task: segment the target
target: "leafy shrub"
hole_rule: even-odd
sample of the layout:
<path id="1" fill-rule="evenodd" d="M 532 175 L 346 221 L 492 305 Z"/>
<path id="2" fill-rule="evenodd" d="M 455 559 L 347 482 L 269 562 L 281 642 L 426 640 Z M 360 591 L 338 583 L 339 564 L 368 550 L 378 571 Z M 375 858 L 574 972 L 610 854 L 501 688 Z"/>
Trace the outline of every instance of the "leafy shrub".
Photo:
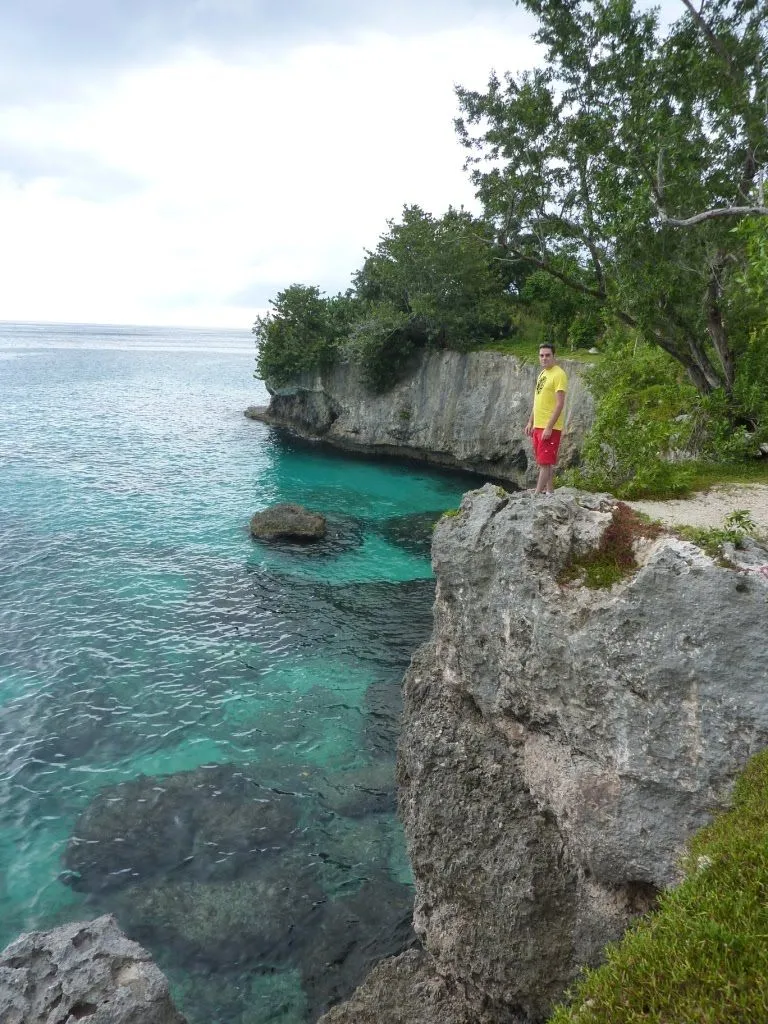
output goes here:
<path id="1" fill-rule="evenodd" d="M 694 836 L 683 864 L 687 877 L 680 886 L 662 895 L 656 912 L 640 920 L 619 943 L 608 948 L 604 965 L 587 973 L 571 994 L 571 1005 L 558 1007 L 550 1019 L 551 1024 L 666 1024 L 692 1022 L 699 1024 L 755 1024 L 768 1018 L 768 903 L 764 889 L 768 875 L 768 750 L 751 759 L 734 790 L 732 809 Z"/>
<path id="2" fill-rule="evenodd" d="M 322 297 L 318 287 L 294 284 L 279 293 L 271 303 L 273 310 L 263 317 L 257 317 L 252 330 L 257 342 L 257 363 L 256 376 L 279 388 L 301 372 L 330 366 L 337 356 L 339 342 L 344 337 L 353 313 L 354 303 L 350 296 L 339 296 L 329 299 Z"/>
<path id="3" fill-rule="evenodd" d="M 674 461 L 674 453 L 684 454 L 689 442 L 699 397 L 678 364 L 657 347 L 619 337 L 610 345 L 604 359 L 586 372 L 586 381 L 596 400 L 596 417 L 583 448 L 581 467 L 567 476 L 571 483 L 594 490 L 608 490 L 620 497 L 636 496 L 641 493 L 677 493 L 685 490 L 691 477 L 684 461 Z"/>
<path id="4" fill-rule="evenodd" d="M 723 545 L 729 543 L 738 548 L 742 547 L 747 536 L 757 536 L 757 527 L 748 510 L 738 509 L 726 515 L 722 528 L 705 528 L 689 526 L 679 526 L 675 532 L 680 536 L 695 543 L 715 559 L 722 555 Z"/>
<path id="5" fill-rule="evenodd" d="M 358 321 L 352 325 L 345 347 L 347 351 L 360 366 L 363 382 L 370 391 L 376 393 L 385 391 L 394 385 L 406 372 L 421 341 L 419 328 L 408 315 L 385 306 L 378 306 L 371 310 L 366 318 Z"/>

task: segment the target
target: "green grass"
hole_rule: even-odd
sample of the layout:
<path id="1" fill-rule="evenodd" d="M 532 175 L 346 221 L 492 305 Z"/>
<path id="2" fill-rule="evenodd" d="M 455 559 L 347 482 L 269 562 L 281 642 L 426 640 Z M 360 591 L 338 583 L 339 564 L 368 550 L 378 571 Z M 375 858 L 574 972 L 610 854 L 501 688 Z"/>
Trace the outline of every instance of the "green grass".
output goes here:
<path id="1" fill-rule="evenodd" d="M 756 459 L 749 462 L 725 463 L 694 461 L 682 463 L 680 475 L 670 486 L 660 487 L 634 486 L 630 483 L 622 486 L 621 497 L 631 500 L 647 499 L 654 500 L 668 500 L 682 498 L 695 493 L 707 490 L 714 486 L 722 484 L 768 484 L 768 459 Z M 585 489 L 583 482 L 576 471 L 569 474 L 569 481 Z"/>
<path id="2" fill-rule="evenodd" d="M 768 459 L 756 459 L 749 462 L 731 463 L 711 463 L 697 462 L 691 463 L 693 474 L 691 484 L 691 490 L 704 490 L 716 484 L 731 483 L 740 483 L 744 484 L 755 483 L 768 484 Z"/>
<path id="3" fill-rule="evenodd" d="M 538 363 L 539 342 L 523 338 L 510 338 L 486 343 L 479 347 L 478 351 L 495 351 L 514 356 L 524 363 Z M 571 360 L 588 364 L 598 361 L 601 356 L 592 354 L 583 349 L 568 349 L 557 347 L 556 355 L 558 360 Z"/>
<path id="4" fill-rule="evenodd" d="M 608 948 L 604 965 L 587 973 L 572 994 L 571 1004 L 557 1007 L 549 1024 L 757 1024 L 768 1021 L 768 750 L 753 758 L 735 786 L 732 809 L 721 815 L 692 839 L 683 866 L 687 877 L 679 887 L 662 895 L 657 910 L 634 925 L 619 943 Z"/>
<path id="5" fill-rule="evenodd" d="M 708 553 L 712 558 L 720 558 L 723 553 L 723 546 L 727 543 L 733 544 L 737 548 L 742 547 L 747 536 L 760 540 L 760 533 L 748 510 L 738 509 L 726 515 L 721 528 L 704 528 L 683 525 L 676 528 L 674 532 L 679 536 L 694 543 Z"/>

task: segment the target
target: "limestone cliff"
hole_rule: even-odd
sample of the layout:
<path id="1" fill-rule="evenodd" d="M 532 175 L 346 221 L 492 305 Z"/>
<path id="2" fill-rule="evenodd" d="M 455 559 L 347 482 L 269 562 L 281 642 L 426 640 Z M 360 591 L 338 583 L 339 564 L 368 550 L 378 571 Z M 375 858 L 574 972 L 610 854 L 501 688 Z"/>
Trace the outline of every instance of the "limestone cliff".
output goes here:
<path id="1" fill-rule="evenodd" d="M 465 496 L 459 513 L 440 522 L 432 547 L 437 583 L 434 636 L 414 659 L 405 679 L 405 709 L 399 756 L 400 807 L 416 882 L 414 924 L 425 949 L 382 964 L 349 1003 L 326 1014 L 325 1024 L 498 1023 L 542 1020 L 583 964 L 596 963 L 606 942 L 618 938 L 634 915 L 648 909 L 659 891 L 675 883 L 683 844 L 728 799 L 733 780 L 751 754 L 768 745 L 767 551 L 757 550 L 752 566 L 720 566 L 694 546 L 668 535 L 641 543 L 638 569 L 626 582 L 598 591 L 561 581 L 571 560 L 595 548 L 613 522 L 614 499 L 564 490 L 549 498 L 515 495 L 489 485 Z"/>
<path id="2" fill-rule="evenodd" d="M 251 407 L 246 414 L 346 448 L 413 457 L 510 481 L 520 487 L 530 483 L 536 477 L 524 428 L 529 415 L 538 368 L 503 353 L 433 351 L 424 353 L 409 375 L 384 395 L 373 395 L 365 389 L 355 364 L 340 364 L 324 372 L 302 374 L 288 387 L 273 391 L 269 408 Z M 580 376 L 581 364 L 560 360 L 570 378 L 560 465 L 565 466 L 575 461 L 594 409 Z"/>

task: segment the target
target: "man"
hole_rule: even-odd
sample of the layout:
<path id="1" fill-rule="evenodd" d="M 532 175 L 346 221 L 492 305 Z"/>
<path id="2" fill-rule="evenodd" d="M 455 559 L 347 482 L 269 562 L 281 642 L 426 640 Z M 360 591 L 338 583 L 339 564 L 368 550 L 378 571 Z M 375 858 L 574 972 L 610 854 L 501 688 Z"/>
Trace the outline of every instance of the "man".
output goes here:
<path id="1" fill-rule="evenodd" d="M 567 388 L 567 375 L 555 361 L 555 346 L 546 342 L 539 347 L 539 359 L 541 370 L 536 384 L 532 411 L 525 429 L 526 434 L 532 438 L 535 459 L 540 468 L 535 493 L 552 493 L 554 489 L 554 473 L 564 420 L 564 410 Z"/>

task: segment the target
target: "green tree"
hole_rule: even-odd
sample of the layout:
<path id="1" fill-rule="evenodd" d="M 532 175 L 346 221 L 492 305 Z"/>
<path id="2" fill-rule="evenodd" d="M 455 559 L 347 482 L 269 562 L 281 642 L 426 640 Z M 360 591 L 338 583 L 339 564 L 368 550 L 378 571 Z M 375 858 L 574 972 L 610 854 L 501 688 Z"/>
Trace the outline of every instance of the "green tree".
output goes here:
<path id="1" fill-rule="evenodd" d="M 303 371 L 329 366 L 335 359 L 340 342 L 346 337 L 355 303 L 350 295 L 338 295 L 332 298 L 324 298 L 316 286 L 294 284 L 279 293 L 270 304 L 274 309 L 265 315 L 257 317 L 252 329 L 257 342 L 257 363 L 256 376 L 279 388 Z"/>
<path id="2" fill-rule="evenodd" d="M 426 347 L 441 347 L 466 351 L 486 341 L 503 337 L 512 331 L 513 300 L 510 294 L 509 268 L 496 258 L 492 228 L 463 210 L 451 209 L 438 219 L 417 206 L 405 206 L 401 222 L 390 221 L 374 251 L 368 251 L 362 267 L 353 277 L 354 295 L 360 304 L 357 318 L 350 331 L 348 346 L 361 364 L 370 388 L 383 391 L 406 369 L 415 350 Z"/>
<path id="3" fill-rule="evenodd" d="M 687 12 L 662 37 L 656 11 L 640 11 L 633 0 L 521 0 L 540 22 L 535 38 L 546 49 L 544 66 L 520 75 L 491 76 L 486 92 L 457 89 L 462 113 L 455 126 L 468 149 L 473 180 L 507 259 L 541 270 L 602 307 L 680 362 L 701 395 L 720 389 L 729 403 L 733 397 L 737 361 L 747 348 L 750 331 L 741 319 L 732 281 L 744 268 L 745 244 L 733 225 L 748 217 L 768 215 L 763 189 L 768 149 L 765 70 L 768 66 L 768 34 L 761 0 L 683 0 Z"/>

